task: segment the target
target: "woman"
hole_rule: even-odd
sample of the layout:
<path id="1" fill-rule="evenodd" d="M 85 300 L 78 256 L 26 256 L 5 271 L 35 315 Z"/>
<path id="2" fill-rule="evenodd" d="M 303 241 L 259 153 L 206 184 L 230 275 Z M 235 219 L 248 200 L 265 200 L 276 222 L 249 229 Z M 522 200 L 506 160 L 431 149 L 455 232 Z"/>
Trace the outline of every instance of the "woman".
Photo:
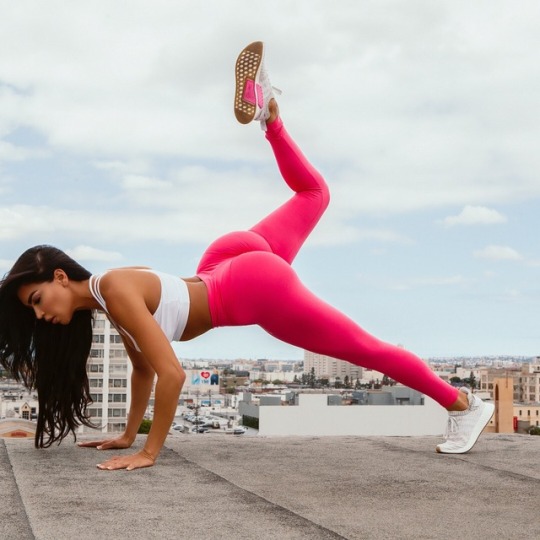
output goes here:
<path id="1" fill-rule="evenodd" d="M 121 335 L 133 366 L 131 406 L 125 433 L 114 439 L 79 444 L 100 449 L 129 448 L 132 444 L 147 405 L 156 374 L 154 421 L 143 449 L 137 453 L 108 459 L 97 467 L 107 470 L 152 467 L 170 429 L 185 375 L 169 342 L 190 340 L 215 327 L 258 324 L 275 337 L 293 345 L 380 371 L 400 382 L 430 396 L 450 412 L 448 440 L 436 448 L 442 453 L 463 453 L 470 449 L 493 414 L 493 408 L 465 390 L 460 391 L 440 379 L 416 355 L 378 340 L 335 309 L 320 300 L 304 287 L 289 265 L 328 205 L 330 193 L 322 177 L 307 161 L 284 128 L 264 65 L 264 44 L 255 41 L 241 52 L 236 63 L 235 115 L 242 124 L 260 120 L 284 180 L 295 193 L 289 201 L 247 231 L 230 233 L 214 242 L 204 253 L 194 278 L 183 279 L 139 267 L 116 269 L 94 276 L 58 249 L 40 245 L 22 254 L 0 285 L 0 362 L 20 380 L 38 390 L 39 406 L 36 446 L 43 447 L 59 441 L 81 424 L 91 425 L 85 409 L 90 400 L 86 365 L 91 343 L 91 310 L 103 310 Z"/>

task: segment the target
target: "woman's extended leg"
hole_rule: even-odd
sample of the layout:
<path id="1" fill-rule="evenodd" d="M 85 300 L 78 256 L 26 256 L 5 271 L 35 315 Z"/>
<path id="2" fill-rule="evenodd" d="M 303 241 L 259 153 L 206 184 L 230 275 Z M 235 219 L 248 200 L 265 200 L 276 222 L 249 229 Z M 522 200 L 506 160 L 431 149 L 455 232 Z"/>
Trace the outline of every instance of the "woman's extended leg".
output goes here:
<path id="1" fill-rule="evenodd" d="M 350 319 L 318 298 L 303 286 L 290 266 L 276 254 L 265 252 L 251 252 L 239 256 L 218 268 L 208 297 L 216 299 L 212 316 L 219 326 L 257 324 L 279 339 L 302 348 L 383 372 L 397 381 L 427 395 L 449 410 L 448 427 L 446 441 L 435 448 L 442 453 L 466 453 L 472 448 L 493 414 L 495 405 L 484 402 L 468 390 L 462 392 L 442 380 L 419 358 L 410 352 L 383 342 L 367 333 Z"/>
<path id="2" fill-rule="evenodd" d="M 383 372 L 392 378 L 431 397 L 447 409 L 458 399 L 458 390 L 442 380 L 419 358 L 408 351 L 383 342 L 372 336 L 339 311 L 321 300 L 305 288 L 289 265 L 272 253 L 252 252 L 241 255 L 218 270 L 215 284 L 219 294 L 214 315 L 217 326 L 258 324 L 276 338 L 299 347 Z"/>

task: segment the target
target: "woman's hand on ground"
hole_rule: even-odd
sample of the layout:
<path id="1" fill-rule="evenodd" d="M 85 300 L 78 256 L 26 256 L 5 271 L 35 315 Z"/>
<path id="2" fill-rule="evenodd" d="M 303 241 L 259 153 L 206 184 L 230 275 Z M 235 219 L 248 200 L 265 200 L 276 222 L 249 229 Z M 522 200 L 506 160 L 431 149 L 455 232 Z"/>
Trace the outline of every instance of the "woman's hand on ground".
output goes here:
<path id="1" fill-rule="evenodd" d="M 137 452 L 138 453 L 122 456 L 116 456 L 102 463 L 97 465 L 97 468 L 104 470 L 112 470 L 125 469 L 129 471 L 139 468 L 144 468 L 154 466 L 155 459 L 148 453 L 144 450 Z"/>
<path id="2" fill-rule="evenodd" d="M 77 443 L 79 447 L 93 448 L 97 448 L 98 450 L 119 449 L 125 449 L 131 447 L 133 440 L 128 438 L 124 435 L 120 435 L 122 436 L 112 439 L 108 439 L 96 441 L 81 442 Z"/>

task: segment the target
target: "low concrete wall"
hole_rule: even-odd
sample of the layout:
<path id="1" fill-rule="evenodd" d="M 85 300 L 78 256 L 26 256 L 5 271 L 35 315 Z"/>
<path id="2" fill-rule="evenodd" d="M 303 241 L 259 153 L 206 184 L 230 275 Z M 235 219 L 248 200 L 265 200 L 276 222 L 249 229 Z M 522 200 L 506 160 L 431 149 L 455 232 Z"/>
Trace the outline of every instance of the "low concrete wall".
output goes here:
<path id="1" fill-rule="evenodd" d="M 305 435 L 314 436 L 418 436 L 441 435 L 445 430 L 447 418 L 447 411 L 426 395 L 425 405 L 383 406 L 327 406 L 327 395 L 300 394 L 299 406 L 267 407 L 259 407 L 259 434 L 265 436 Z"/>

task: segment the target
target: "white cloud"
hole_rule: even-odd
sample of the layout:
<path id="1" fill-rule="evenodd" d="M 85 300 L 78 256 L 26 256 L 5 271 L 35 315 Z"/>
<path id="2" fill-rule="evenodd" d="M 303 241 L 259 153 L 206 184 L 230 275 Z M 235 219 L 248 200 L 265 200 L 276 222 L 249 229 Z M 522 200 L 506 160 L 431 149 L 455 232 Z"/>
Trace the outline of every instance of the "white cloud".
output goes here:
<path id="1" fill-rule="evenodd" d="M 165 190 L 171 188 L 172 186 L 171 182 L 166 182 L 162 180 L 141 175 L 135 175 L 127 175 L 123 178 L 122 183 L 122 187 L 127 190 L 138 190 L 136 191 L 145 190 Z"/>
<path id="2" fill-rule="evenodd" d="M 0 27 L 9 46 L 0 51 L 0 69 L 8 85 L 0 93 L 0 109 L 8 126 L 24 124 L 44 134 L 51 146 L 93 156 L 97 161 L 179 155 L 201 160 L 256 161 L 268 155 L 256 129 L 235 125 L 231 112 L 232 74 L 236 53 L 243 44 L 257 34 L 268 43 L 267 61 L 274 83 L 286 90 L 281 100 L 284 116 L 308 155 L 318 157 L 336 185 L 348 193 L 348 204 L 357 212 L 400 212 L 456 204 L 491 204 L 540 196 L 537 174 L 540 158 L 534 145 L 539 135 L 535 88 L 540 81 L 535 53 L 540 43 L 533 20 L 540 9 L 536 2 L 522 2 L 519 8 L 500 0 L 488 4 L 498 17 L 485 18 L 486 3 L 430 3 L 419 0 L 389 2 L 379 9 L 374 4 L 343 1 L 337 11 L 326 0 L 299 1 L 291 13 L 287 2 L 260 5 L 257 20 L 241 16 L 247 3 L 237 0 L 189 5 L 156 0 L 150 13 L 145 1 L 132 1 L 127 25 L 123 3 L 93 2 L 91 8 L 83 4 L 20 2 L 4 10 Z M 292 29 L 299 38 L 292 47 L 288 38 Z M 288 10 L 286 22 L 280 12 Z"/>
<path id="3" fill-rule="evenodd" d="M 241 126 L 235 122 L 232 109 L 234 61 L 240 48 L 255 38 L 267 42 L 267 65 L 273 83 L 285 92 L 278 98 L 287 129 L 328 181 L 332 194 L 331 207 L 308 241 L 313 246 L 364 242 L 365 253 L 378 253 L 383 273 L 358 260 L 362 273 L 407 288 L 427 288 L 410 306 L 411 316 L 400 321 L 414 320 L 440 307 L 439 291 L 446 297 L 445 311 L 459 340 L 439 340 L 435 347 L 471 350 L 465 340 L 476 340 L 475 350 L 498 346 L 535 349 L 531 341 L 519 343 L 519 333 L 533 317 L 522 311 L 506 315 L 515 325 L 511 342 L 493 341 L 492 310 L 483 297 L 475 306 L 460 303 L 465 294 L 454 294 L 455 290 L 473 288 L 464 276 L 478 275 L 489 298 L 490 289 L 509 290 L 530 278 L 527 264 L 513 264 L 489 281 L 472 266 L 471 244 L 430 225 L 435 214 L 446 217 L 454 207 L 453 224 L 501 219 L 490 212 L 481 216 L 478 208 L 521 215 L 506 226 L 504 243 L 520 247 L 532 260 L 540 258 L 532 239 L 524 239 L 523 230 L 538 230 L 537 216 L 531 211 L 540 198 L 540 152 L 540 110 L 537 105 L 540 3 L 527 0 L 517 3 L 500 0 L 433 2 L 425 0 L 341 0 L 338 9 L 329 0 L 260 3 L 255 19 L 247 0 L 180 2 L 140 0 L 79 2 L 23 0 L 0 0 L 0 140 L 4 159 L 0 170 L 0 256 L 9 259 L 32 243 L 53 243 L 63 246 L 96 246 L 122 254 L 124 261 L 167 267 L 173 257 L 191 265 L 204 243 L 230 230 L 247 228 L 284 201 L 291 194 L 282 184 L 270 149 L 257 125 Z M 325 260 L 308 268 L 340 303 L 351 303 L 351 289 L 331 279 Z M 410 325 L 406 343 L 435 341 L 437 324 L 443 337 L 449 333 L 443 316 L 431 319 L 428 335 L 423 325 Z M 495 246 L 476 255 L 519 260 L 522 254 Z M 470 332 L 471 320 L 454 313 L 473 313 L 486 322 L 486 333 Z M 407 268 L 417 268 L 419 259 L 428 277 L 402 281 Z M 365 311 L 365 302 L 353 302 L 360 321 L 376 317 L 376 309 Z M 336 262 L 345 267 L 352 250 L 336 246 Z M 391 331 L 393 318 L 385 317 L 372 327 Z M 32 151 L 48 152 L 46 163 L 31 161 Z M 316 258 L 322 249 L 305 254 Z M 252 354 L 271 355 L 271 349 Z"/>
<path id="4" fill-rule="evenodd" d="M 507 222 L 507 218 L 496 210 L 481 206 L 471 206 L 469 205 L 464 207 L 460 214 L 453 216 L 447 216 L 442 223 L 448 227 L 456 225 L 475 225 L 479 224 L 484 225 L 498 224 Z"/>
<path id="5" fill-rule="evenodd" d="M 9 207 L 0 207 L 0 240 L 9 240 L 23 237 L 30 232 L 39 231 L 43 233 L 49 233 L 55 230 L 56 227 L 54 223 L 56 210 L 48 207 L 34 207 L 27 205 L 16 205 Z"/>
<path id="6" fill-rule="evenodd" d="M 121 253 L 110 251 L 106 251 L 88 246 L 84 245 L 79 245 L 74 248 L 66 251 L 67 254 L 74 259 L 80 261 L 117 261 L 122 259 Z"/>
<path id="7" fill-rule="evenodd" d="M 136 160 L 124 161 L 119 160 L 107 161 L 96 160 L 93 164 L 97 169 L 110 171 L 114 173 L 125 174 L 147 174 L 151 167 L 149 163 L 145 160 L 135 159 Z"/>
<path id="8" fill-rule="evenodd" d="M 8 142 L 0 140 L 0 161 L 21 161 L 32 158 L 43 158 L 48 156 L 47 152 L 41 149 L 30 149 L 14 145 Z"/>
<path id="9" fill-rule="evenodd" d="M 405 235 L 394 230 L 384 228 L 366 228 L 349 223 L 349 220 L 339 210 L 338 205 L 334 205 L 324 216 L 321 224 L 317 226 L 310 236 L 310 242 L 314 245 L 342 245 L 360 242 L 367 242 L 383 244 L 399 244 L 404 245 L 411 244 L 414 242 Z"/>
<path id="10" fill-rule="evenodd" d="M 490 245 L 480 250 L 474 251 L 474 256 L 477 258 L 493 260 L 509 260 L 507 261 L 515 260 L 515 261 L 523 259 L 522 255 L 511 247 L 506 246 L 494 245 Z"/>
<path id="11" fill-rule="evenodd" d="M 418 278 L 413 282 L 419 285 L 461 285 L 469 282 L 469 280 L 460 275 L 455 275 L 453 276 L 438 277 Z"/>
<path id="12" fill-rule="evenodd" d="M 15 261 L 13 260 L 4 259 L 0 259 L 0 273 L 3 274 L 9 270 L 13 265 Z"/>
<path id="13" fill-rule="evenodd" d="M 461 275 L 454 275 L 452 276 L 445 276 L 425 277 L 413 278 L 398 282 L 391 283 L 388 287 L 390 290 L 403 291 L 421 287 L 456 286 L 465 285 L 471 282 L 471 280 Z"/>

